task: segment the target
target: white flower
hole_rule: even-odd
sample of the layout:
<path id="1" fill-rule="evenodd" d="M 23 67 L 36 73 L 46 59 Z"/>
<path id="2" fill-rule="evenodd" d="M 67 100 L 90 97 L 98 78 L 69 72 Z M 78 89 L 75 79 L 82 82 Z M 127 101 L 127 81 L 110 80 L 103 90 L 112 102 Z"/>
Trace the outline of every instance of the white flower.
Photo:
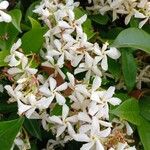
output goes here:
<path id="1" fill-rule="evenodd" d="M 86 133 L 82 131 L 86 131 L 87 132 L 86 126 L 87 127 L 89 128 L 95 118 L 96 117 L 96 119 L 98 119 L 98 121 L 101 126 L 108 127 L 112 127 L 111 123 L 110 123 L 106 121 L 100 120 L 102 118 L 99 118 L 96 116 L 92 116 L 92 119 L 87 112 L 79 112 L 78 115 L 78 120 L 84 122 L 84 124 L 79 128 L 79 132 L 82 133 Z M 87 123 L 89 124 L 86 124 Z"/>
<path id="2" fill-rule="evenodd" d="M 115 89 L 115 87 L 111 87 L 113 86 L 109 87 L 107 91 L 97 91 L 97 93 L 92 97 L 91 97 L 93 102 L 91 102 L 91 104 L 89 106 L 89 112 L 92 116 L 93 115 L 97 113 L 97 116 L 102 117 L 106 119 L 110 118 L 109 117 L 109 108 L 108 103 L 109 103 L 115 106 L 115 105 L 119 105 L 121 102 L 122 101 L 118 98 L 114 97 L 112 97 L 114 93 Z"/>
<path id="3" fill-rule="evenodd" d="M 96 117 L 93 117 L 92 124 L 91 123 L 91 128 L 87 127 L 89 128 L 85 131 L 88 132 L 86 131 L 90 131 L 89 134 L 89 135 L 86 133 L 80 133 L 76 134 L 70 125 L 69 128 L 70 133 L 74 140 L 81 142 L 87 142 L 87 144 L 83 144 L 83 145 L 80 150 L 90 150 L 95 146 L 96 146 L 96 150 L 104 150 L 103 144 L 101 143 L 102 139 L 106 138 L 110 134 L 111 130 L 110 128 L 105 129 L 101 131 L 100 132 L 100 128 L 98 120 Z"/>
<path id="4" fill-rule="evenodd" d="M 65 131 L 68 126 L 68 124 L 72 125 L 69 123 L 76 123 L 78 120 L 76 115 L 68 117 L 67 117 L 69 114 L 69 108 L 65 103 L 62 108 L 63 108 L 62 111 L 62 117 L 61 118 L 57 116 L 53 116 L 49 117 L 50 122 L 55 123 L 57 126 L 57 133 L 56 137 L 58 137 Z"/>
<path id="5" fill-rule="evenodd" d="M 68 49 L 72 46 L 73 42 L 73 38 L 72 41 L 70 36 L 69 38 L 67 34 L 63 34 L 62 36 L 70 41 L 67 42 L 66 40 L 67 43 L 63 43 L 63 42 L 57 39 L 54 40 L 54 44 L 55 48 L 49 47 L 49 48 L 47 52 L 46 58 L 50 60 L 53 60 L 51 59 L 57 56 L 58 57 L 57 60 L 57 65 L 61 68 L 63 67 L 65 59 L 67 60 L 71 60 L 71 56 L 72 57 L 70 53 L 69 54 Z"/>
<path id="6" fill-rule="evenodd" d="M 7 9 L 8 5 L 9 5 L 8 1 L 3 1 L 1 2 L 0 3 L 0 22 L 4 22 L 3 21 L 8 23 L 12 21 L 12 20 L 11 16 L 6 13 L 3 11 L 1 11 Z"/>
<path id="7" fill-rule="evenodd" d="M 23 53 L 17 51 L 17 48 L 18 50 L 21 45 L 22 44 L 21 39 L 18 39 L 18 41 L 12 45 L 11 49 L 10 50 L 10 55 L 5 58 L 5 61 L 10 63 L 8 65 L 12 67 L 13 66 L 18 66 L 21 62 L 21 60 L 24 55 Z"/>
<path id="8" fill-rule="evenodd" d="M 35 112 L 36 114 L 35 110 L 36 108 L 40 110 L 42 110 L 48 108 L 52 101 L 52 99 L 50 98 L 42 98 L 39 100 L 36 99 L 35 95 L 31 94 L 29 95 L 23 99 L 17 101 L 18 105 L 18 114 L 20 115 L 25 114 L 27 118 L 31 118 L 32 114 L 33 116 Z M 23 101 L 27 103 L 28 104 L 24 104 Z M 29 100 L 28 101 L 28 102 L 25 101 Z"/>
<path id="9" fill-rule="evenodd" d="M 8 63 L 8 65 L 13 68 L 9 68 L 7 72 L 11 75 L 15 76 L 16 75 L 20 74 L 19 78 L 17 82 L 20 83 L 25 82 L 27 79 L 29 75 L 33 75 L 37 73 L 38 70 L 34 68 L 31 68 L 30 66 L 30 62 L 28 62 L 28 58 L 21 52 L 17 51 L 21 45 L 21 39 L 18 39 L 18 41 L 12 45 L 10 52 L 10 55 L 5 58 L 5 61 L 10 63 Z"/>
<path id="10" fill-rule="evenodd" d="M 74 43 L 72 47 L 70 47 L 71 52 L 70 50 L 70 52 L 73 56 L 71 61 L 71 65 L 74 67 L 75 67 L 79 64 L 86 54 L 86 53 L 91 51 L 93 48 L 93 44 L 87 41 L 87 35 L 84 33 L 83 32 L 79 34 L 79 32 L 77 32 L 77 40 L 75 44 Z"/>
<path id="11" fill-rule="evenodd" d="M 42 149 L 45 150 L 55 150 L 55 146 L 60 145 L 64 147 L 65 141 L 58 138 L 55 140 L 52 139 L 48 140 L 47 144 L 46 149 Z"/>
<path id="12" fill-rule="evenodd" d="M 107 49 L 108 47 L 108 43 L 106 42 L 107 43 L 103 44 L 102 48 L 99 48 L 99 46 L 96 42 L 95 45 L 94 52 L 97 56 L 96 57 L 100 62 L 101 60 L 101 65 L 102 69 L 106 71 L 108 70 L 108 66 L 107 57 L 108 56 L 113 59 L 118 59 L 121 55 L 119 51 L 114 47 L 109 47 L 111 48 Z"/>
<path id="13" fill-rule="evenodd" d="M 67 76 L 69 80 L 69 84 L 68 85 L 73 91 L 72 95 L 74 95 L 74 94 L 79 96 L 79 95 L 83 94 L 82 95 L 86 97 L 89 96 L 90 96 L 90 95 L 85 84 L 75 83 L 75 79 L 73 75 L 71 73 L 67 72 Z"/>
<path id="14" fill-rule="evenodd" d="M 18 85 L 13 89 L 14 88 L 9 85 L 4 86 L 4 88 L 7 90 L 8 94 L 12 97 L 9 98 L 9 102 L 14 102 L 22 98 L 23 97 L 23 93 L 21 91 L 23 87 L 23 86 L 24 85 L 20 84 Z"/>
<path id="15" fill-rule="evenodd" d="M 73 0 L 66 0 L 66 5 L 61 5 L 59 6 L 59 10 L 54 13 L 55 17 L 55 18 L 57 21 L 61 20 L 65 17 L 69 17 L 69 20 L 73 21 L 75 16 L 73 11 L 74 7 L 78 7 L 79 3 L 77 1 L 75 4 Z"/>
<path id="16" fill-rule="evenodd" d="M 122 101 L 118 98 L 114 97 L 112 97 L 114 93 L 115 89 L 116 88 L 112 86 L 110 87 L 109 87 L 107 91 L 101 91 L 98 93 L 99 95 L 100 100 L 97 101 L 97 99 L 93 99 L 93 100 L 101 103 L 105 103 L 109 102 L 111 104 L 115 106 L 115 105 L 119 105 L 121 102 Z"/>
<path id="17" fill-rule="evenodd" d="M 118 143 L 117 148 L 116 150 L 136 150 L 135 146 L 131 147 L 126 143 Z"/>
<path id="18" fill-rule="evenodd" d="M 126 130 L 127 135 L 129 135 L 129 136 L 133 134 L 133 130 L 128 122 L 124 120 L 121 121 L 116 118 L 115 118 L 111 121 L 116 123 L 119 124 L 116 128 L 121 129 L 123 129 L 125 126 Z"/>
<path id="19" fill-rule="evenodd" d="M 12 150 L 14 149 L 14 145 L 16 145 L 18 148 L 20 150 L 30 149 L 31 148 L 28 135 L 23 136 L 23 133 L 19 132 L 16 137 L 14 141 L 14 144 L 11 149 Z"/>
<path id="20" fill-rule="evenodd" d="M 48 82 L 48 83 L 40 87 L 39 91 L 40 89 L 40 93 L 41 92 L 46 96 L 51 98 L 52 99 L 56 98 L 57 103 L 60 105 L 61 105 L 65 104 L 66 100 L 65 100 L 64 96 L 61 95 L 60 92 L 66 89 L 67 89 L 67 84 L 66 82 L 57 87 L 57 83 L 55 79 L 51 77 L 49 77 Z"/>
<path id="21" fill-rule="evenodd" d="M 139 10 L 135 10 L 135 15 L 134 13 L 135 18 L 138 18 L 142 19 L 144 20 L 140 21 L 139 26 L 139 28 L 142 28 L 145 23 L 150 19 L 150 14 L 149 16 L 150 11 L 149 7 L 150 9 L 150 2 L 149 2 L 146 0 L 142 0 L 138 5 L 138 7 L 142 9 L 144 11 L 142 12 L 139 11 L 141 10 L 137 11 Z"/>
<path id="22" fill-rule="evenodd" d="M 101 78 L 98 76 L 96 76 L 93 81 L 92 87 L 91 90 L 91 95 L 90 99 L 93 100 L 95 99 L 99 101 L 99 97 L 98 92 L 100 92 L 96 90 L 101 86 L 102 79 L 101 81 Z"/>
<path id="23" fill-rule="evenodd" d="M 91 75 L 95 74 L 93 75 L 101 76 L 102 74 L 97 65 L 97 63 L 100 61 L 97 59 L 95 59 L 90 56 L 89 53 L 86 53 L 85 56 L 85 63 L 78 64 L 80 65 L 74 70 L 74 74 L 78 74 L 79 73 L 87 71 L 86 72 L 86 77 L 85 77 L 88 82 L 89 80 L 91 76 Z"/>
<path id="24" fill-rule="evenodd" d="M 21 68 L 19 67 L 21 66 L 9 68 L 7 72 L 11 75 L 22 74 L 23 74 L 21 78 L 20 76 L 20 79 L 17 81 L 18 83 L 25 82 L 27 77 L 30 75 L 32 75 L 36 74 L 38 70 L 34 68 L 30 68 L 30 63 L 28 63 L 28 58 L 24 56 L 21 60 L 22 61 Z"/>
<path id="25" fill-rule="evenodd" d="M 51 56 L 50 60 L 47 56 L 48 60 L 48 61 L 43 62 L 42 65 L 43 66 L 44 66 L 54 69 L 54 75 L 55 77 L 58 73 L 64 80 L 66 76 L 65 75 L 60 68 L 62 67 L 62 64 L 57 62 L 55 62 L 55 61 Z"/>

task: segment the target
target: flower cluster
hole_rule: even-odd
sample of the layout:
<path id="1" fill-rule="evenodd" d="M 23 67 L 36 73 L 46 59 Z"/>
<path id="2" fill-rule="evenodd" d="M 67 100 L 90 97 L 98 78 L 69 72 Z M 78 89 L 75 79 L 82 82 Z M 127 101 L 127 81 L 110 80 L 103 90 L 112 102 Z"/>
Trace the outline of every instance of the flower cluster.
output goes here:
<path id="1" fill-rule="evenodd" d="M 93 6 L 87 9 L 92 10 L 95 12 L 100 12 L 100 14 L 104 15 L 106 12 L 111 11 L 112 11 L 112 15 L 113 21 L 117 19 L 118 17 L 118 15 L 125 15 L 125 24 L 127 25 L 130 21 L 132 17 L 138 18 L 142 20 L 140 21 L 139 25 L 139 28 L 143 28 L 142 27 L 145 23 L 149 21 L 150 17 L 150 2 L 147 0 L 93 0 Z"/>
<path id="2" fill-rule="evenodd" d="M 18 106 L 18 115 L 24 115 L 30 119 L 41 119 L 43 128 L 48 131 L 51 129 L 56 136 L 56 141 L 50 140 L 48 144 L 52 149 L 58 144 L 62 145 L 70 140 L 74 140 L 85 143 L 81 148 L 81 150 L 88 150 L 92 149 L 101 150 L 107 149 L 112 150 L 116 149 L 119 150 L 135 150 L 135 147 L 130 147 L 126 138 L 126 136 L 132 134 L 132 130 L 127 122 L 111 121 L 109 119 L 109 109 L 110 105 L 116 106 L 120 104 L 121 100 L 114 96 L 115 92 L 115 87 L 111 86 L 107 89 L 102 87 L 102 79 L 104 74 L 108 69 L 108 64 L 107 60 L 109 56 L 112 59 L 118 59 L 121 54 L 115 47 L 109 47 L 109 43 L 105 43 L 101 46 L 97 43 L 91 43 L 87 40 L 87 36 L 83 30 L 82 25 L 86 20 L 87 16 L 85 15 L 77 19 L 74 13 L 74 8 L 80 4 L 71 0 L 66 0 L 66 4 L 57 0 L 43 0 L 36 8 L 34 12 L 39 14 L 42 21 L 47 25 L 49 29 L 45 35 L 45 42 L 42 50 L 41 51 L 41 56 L 43 60 L 41 67 L 52 70 L 48 76 L 41 71 L 33 67 L 34 55 L 24 55 L 22 49 L 20 48 L 21 44 L 20 38 L 12 47 L 10 51 L 10 55 L 6 57 L 5 61 L 9 64 L 10 67 L 7 71 L 12 77 L 15 83 L 11 86 L 6 84 L 5 88 L 8 92 L 10 96 L 9 102 L 17 102 Z M 60 114 L 55 115 L 54 111 L 58 107 L 62 110 Z M 77 78 L 81 74 L 85 76 L 81 79 Z M 67 73 L 63 70 L 67 68 Z M 118 140 L 116 136 L 116 135 L 118 135 Z"/>
<path id="3" fill-rule="evenodd" d="M 0 3 L 0 22 L 7 22 L 7 23 L 11 22 L 12 19 L 11 16 L 4 12 L 5 8 L 6 10 L 9 5 L 8 1 L 3 1 L 1 2 Z"/>

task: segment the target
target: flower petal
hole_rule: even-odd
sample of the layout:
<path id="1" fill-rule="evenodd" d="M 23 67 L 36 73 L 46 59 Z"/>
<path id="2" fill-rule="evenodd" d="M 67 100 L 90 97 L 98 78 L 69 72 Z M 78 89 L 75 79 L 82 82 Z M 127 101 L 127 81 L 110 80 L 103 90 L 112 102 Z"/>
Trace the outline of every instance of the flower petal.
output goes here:
<path id="1" fill-rule="evenodd" d="M 68 115 L 69 111 L 69 108 L 65 103 L 62 108 L 62 119 L 65 120 Z"/>
<path id="2" fill-rule="evenodd" d="M 18 105 L 18 114 L 21 115 L 28 110 L 32 108 L 32 106 L 23 104 L 20 100 L 17 101 Z"/>
<path id="3" fill-rule="evenodd" d="M 83 112 L 79 112 L 81 113 L 78 113 L 78 119 L 81 121 L 87 122 L 91 122 L 91 118 L 89 117 L 87 113 Z"/>
<path id="4" fill-rule="evenodd" d="M 89 150 L 94 146 L 94 142 L 90 142 L 86 144 L 83 144 L 81 148 L 79 149 L 82 150 Z M 99 150 L 101 150 L 100 148 Z"/>
<path id="5" fill-rule="evenodd" d="M 101 85 L 102 80 L 101 79 L 99 76 L 96 76 L 93 81 L 92 88 L 93 91 L 97 90 Z"/>
<path id="6" fill-rule="evenodd" d="M 105 93 L 103 97 L 105 99 L 110 99 L 113 95 L 115 91 L 115 87 L 114 86 L 110 86 L 106 92 Z"/>
<path id="7" fill-rule="evenodd" d="M 22 44 L 21 39 L 18 39 L 16 43 L 13 44 L 11 48 L 11 52 L 12 52 L 18 49 L 21 45 Z"/>
<path id="8" fill-rule="evenodd" d="M 101 66 L 103 70 L 107 71 L 108 69 L 108 67 L 107 56 L 105 55 L 101 62 Z"/>
<path id="9" fill-rule="evenodd" d="M 65 130 L 67 126 L 65 125 L 61 126 L 57 128 L 57 133 L 56 137 L 59 137 Z"/>
<path id="10" fill-rule="evenodd" d="M 127 133 L 127 135 L 130 135 L 128 136 L 132 135 L 133 131 L 133 130 L 127 121 L 125 122 Z"/>
<path id="11" fill-rule="evenodd" d="M 7 72 L 11 75 L 15 75 L 21 73 L 23 71 L 21 69 L 14 67 L 13 67 L 9 69 L 8 70 Z"/>
<path id="12" fill-rule="evenodd" d="M 98 133 L 100 137 L 108 137 L 106 136 L 110 135 L 111 131 L 111 128 L 108 128 L 104 130 L 99 132 L 100 133 Z"/>
<path id="13" fill-rule="evenodd" d="M 86 20 L 87 19 L 87 15 L 86 14 L 84 15 L 75 22 L 80 25 L 83 24 Z"/>
<path id="14" fill-rule="evenodd" d="M 91 125 L 89 124 L 86 124 L 82 125 L 79 129 L 79 133 L 83 133 L 81 134 L 85 133 L 91 129 Z"/>
<path id="15" fill-rule="evenodd" d="M 57 116 L 52 116 L 47 119 L 50 120 L 50 122 L 62 125 L 63 123 L 61 119 Z"/>
<path id="16" fill-rule="evenodd" d="M 67 76 L 69 80 L 69 81 L 73 87 L 75 84 L 75 79 L 73 75 L 71 73 L 67 72 Z"/>
<path id="17" fill-rule="evenodd" d="M 48 87 L 44 86 L 43 86 L 39 88 L 40 93 L 41 92 L 46 96 L 50 96 L 51 94 L 51 92 Z"/>
<path id="18" fill-rule="evenodd" d="M 110 104 L 112 104 L 114 106 L 119 105 L 121 102 L 122 101 L 118 98 L 112 97 L 114 98 L 111 98 L 108 100 Z"/>
<path id="19" fill-rule="evenodd" d="M 8 1 L 3 1 L 1 2 L 0 3 L 0 8 L 1 10 L 6 9 L 7 9 L 7 8 L 9 5 Z"/>
<path id="20" fill-rule="evenodd" d="M 106 51 L 106 53 L 110 58 L 114 59 L 118 59 L 121 55 L 120 51 L 118 50 L 114 47 L 110 47 L 110 49 Z"/>
<path id="21" fill-rule="evenodd" d="M 91 95 L 90 99 L 94 101 L 99 102 L 100 100 L 98 93 L 99 92 L 92 92 Z"/>
<path id="22" fill-rule="evenodd" d="M 79 142 L 89 142 L 90 140 L 90 138 L 85 134 L 75 134 L 74 136 L 73 134 L 73 139 Z"/>
<path id="23" fill-rule="evenodd" d="M 61 43 L 58 39 L 55 39 L 54 42 L 55 45 L 58 50 L 61 51 L 62 44 Z"/>
<path id="24" fill-rule="evenodd" d="M 0 15 L 1 21 L 7 22 L 8 23 L 12 21 L 12 20 L 11 16 L 0 10 Z"/>
<path id="25" fill-rule="evenodd" d="M 57 84 L 55 79 L 51 77 L 49 78 L 50 90 L 52 91 L 56 88 L 56 84 Z"/>
<path id="26" fill-rule="evenodd" d="M 63 21 L 59 21 L 58 24 L 59 27 L 67 29 L 67 28 L 71 28 L 71 27 L 67 22 Z"/>
<path id="27" fill-rule="evenodd" d="M 58 104 L 61 105 L 65 104 L 66 100 L 62 95 L 57 92 L 56 93 L 56 99 Z"/>
<path id="28" fill-rule="evenodd" d="M 102 144 L 101 144 L 99 140 L 97 140 L 96 143 L 96 150 L 104 150 L 104 148 Z"/>
<path id="29" fill-rule="evenodd" d="M 62 84 L 55 89 L 55 91 L 61 91 L 66 90 L 68 86 L 67 82 L 66 82 Z"/>
<path id="30" fill-rule="evenodd" d="M 42 97 L 44 98 L 40 98 L 42 99 L 38 101 L 37 102 L 36 104 L 39 109 L 47 109 L 51 103 L 53 99 L 53 97 L 47 97 L 49 98 Z"/>

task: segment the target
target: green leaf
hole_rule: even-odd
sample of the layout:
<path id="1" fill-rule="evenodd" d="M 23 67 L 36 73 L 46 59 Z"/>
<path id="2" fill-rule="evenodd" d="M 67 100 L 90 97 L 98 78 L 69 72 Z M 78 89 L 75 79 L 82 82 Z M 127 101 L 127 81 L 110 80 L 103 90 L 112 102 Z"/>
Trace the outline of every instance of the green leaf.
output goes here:
<path id="1" fill-rule="evenodd" d="M 31 4 L 28 8 L 26 12 L 25 19 L 26 22 L 28 22 L 28 18 L 29 16 L 33 18 L 36 18 L 38 15 L 32 11 L 35 9 L 36 5 L 38 5 L 40 2 L 40 0 L 38 1 L 36 1 Z"/>
<path id="2" fill-rule="evenodd" d="M 14 140 L 20 129 L 22 125 L 24 120 L 23 118 L 18 118 L 20 119 L 17 119 L 9 121 L 0 122 L 0 147 L 1 149 L 10 150 L 14 141 Z"/>
<path id="3" fill-rule="evenodd" d="M 150 34 L 150 28 L 149 24 L 145 24 L 142 29 L 149 34 Z"/>
<path id="4" fill-rule="evenodd" d="M 139 115 L 140 111 L 139 110 L 138 102 L 134 99 L 129 99 L 125 101 L 119 106 L 115 109 L 114 109 L 109 112 L 121 118 L 122 119 L 126 120 L 132 123 L 133 124 L 138 125 L 140 124 Z"/>
<path id="5" fill-rule="evenodd" d="M 22 19 L 22 14 L 20 10 L 18 9 L 14 9 L 9 12 L 10 16 L 11 14 L 12 19 L 12 23 L 19 32 L 22 32 L 20 27 L 21 17 Z"/>
<path id="6" fill-rule="evenodd" d="M 41 27 L 40 23 L 31 17 L 28 17 L 32 26 L 32 28 L 40 28 Z"/>
<path id="7" fill-rule="evenodd" d="M 15 41 L 17 36 L 19 33 L 19 32 L 14 26 L 12 23 L 6 23 L 8 24 L 4 23 L 0 23 L 0 49 L 3 50 L 10 50 L 10 49 L 12 45 Z"/>
<path id="8" fill-rule="evenodd" d="M 122 102 L 128 99 L 130 99 L 130 96 L 128 94 L 124 93 L 120 92 L 122 93 L 116 93 L 115 96 L 116 97 L 120 99 L 121 99 Z M 118 106 L 117 105 L 117 107 L 118 107 Z"/>
<path id="9" fill-rule="evenodd" d="M 109 19 L 107 15 L 95 14 L 97 15 L 90 15 L 89 18 L 93 21 L 101 25 L 106 25 L 108 23 Z"/>
<path id="10" fill-rule="evenodd" d="M 133 55 L 130 50 L 126 49 L 122 49 L 122 58 L 121 56 L 122 60 L 122 69 L 125 82 L 126 85 L 129 91 L 130 91 L 134 88 L 136 80 L 137 68 L 134 57 L 133 56 Z"/>
<path id="11" fill-rule="evenodd" d="M 22 40 L 22 46 L 21 46 L 24 52 L 28 54 L 31 53 L 39 53 L 40 50 L 42 46 L 44 41 L 44 37 L 43 36 L 46 31 L 46 29 L 44 28 L 34 28 L 32 29 L 23 35 Z"/>
<path id="12" fill-rule="evenodd" d="M 145 96 L 147 97 L 142 97 L 144 98 L 140 99 L 139 104 L 140 110 L 140 114 L 146 119 L 150 121 L 150 97 L 149 96 Z"/>
<path id="13" fill-rule="evenodd" d="M 3 113 L 4 115 L 4 113 L 17 112 L 17 104 L 15 103 L 7 104 L 9 103 L 2 103 L 1 101 L 0 106 L 0 113 Z"/>
<path id="14" fill-rule="evenodd" d="M 139 22 L 137 18 L 132 17 L 130 21 L 130 25 L 131 27 L 135 27 L 138 28 L 139 26 Z"/>
<path id="15" fill-rule="evenodd" d="M 142 143 L 144 147 L 144 150 L 150 150 L 150 142 L 149 144 L 150 140 L 150 122 L 141 117 L 139 117 L 141 122 L 140 126 L 138 126 L 138 132 Z"/>
<path id="16" fill-rule="evenodd" d="M 148 53 L 150 53 L 150 34 L 149 34 L 141 29 L 135 28 L 130 28 L 123 30 L 117 37 L 114 42 L 113 42 L 111 46 L 114 47 L 132 47 L 138 49 L 140 49 Z"/>
<path id="17" fill-rule="evenodd" d="M 121 75 L 121 69 L 120 71 L 121 66 L 117 61 L 112 59 L 108 59 L 108 71 L 112 74 L 115 79 L 119 79 Z"/>
<path id="18" fill-rule="evenodd" d="M 104 38 L 108 38 L 110 41 L 112 39 L 113 40 L 119 35 L 122 30 L 123 32 L 123 28 L 121 27 L 113 27 L 115 28 L 111 28 L 107 33 L 106 31 L 103 33 L 107 34 L 105 35 L 106 37 Z"/>
<path id="19" fill-rule="evenodd" d="M 33 136 L 39 139 L 39 140 L 43 139 L 41 138 L 41 134 L 40 123 L 38 121 L 38 120 L 33 119 L 29 119 L 25 118 L 24 125 L 24 126 L 29 133 Z"/>
<path id="20" fill-rule="evenodd" d="M 61 106 L 57 104 L 56 104 L 51 112 L 51 116 L 52 115 L 60 116 L 62 113 L 62 106 Z"/>
<path id="21" fill-rule="evenodd" d="M 7 50 L 4 50 L 0 51 L 0 67 L 7 66 L 7 63 L 4 61 L 6 57 L 9 53 L 9 51 Z"/>

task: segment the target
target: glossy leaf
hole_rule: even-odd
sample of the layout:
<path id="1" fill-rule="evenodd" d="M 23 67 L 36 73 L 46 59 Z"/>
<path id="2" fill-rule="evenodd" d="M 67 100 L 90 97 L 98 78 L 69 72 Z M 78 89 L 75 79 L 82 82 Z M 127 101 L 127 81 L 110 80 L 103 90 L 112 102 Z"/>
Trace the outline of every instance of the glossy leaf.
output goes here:
<path id="1" fill-rule="evenodd" d="M 25 21 L 28 22 L 28 17 L 36 18 L 38 15 L 32 11 L 36 8 L 35 7 L 40 3 L 40 0 L 33 2 L 28 8 L 25 15 Z"/>
<path id="2" fill-rule="evenodd" d="M 0 122 L 0 148 L 4 148 L 6 150 L 10 150 L 14 141 L 14 140 L 20 129 L 22 125 L 24 120 L 23 118 L 18 118 L 20 119 L 17 119 L 9 121 Z"/>
<path id="3" fill-rule="evenodd" d="M 144 98 L 140 99 L 139 103 L 140 109 L 140 114 L 146 119 L 150 121 L 150 97 L 148 96 L 146 97 L 142 97 Z"/>
<path id="4" fill-rule="evenodd" d="M 7 66 L 7 63 L 4 61 L 6 57 L 9 53 L 9 51 L 7 50 L 4 50 L 0 51 L 0 67 Z"/>
<path id="5" fill-rule="evenodd" d="M 108 71 L 112 74 L 115 79 L 119 79 L 121 75 L 121 70 L 120 69 L 121 65 L 115 60 L 111 59 L 108 59 Z"/>
<path id="6" fill-rule="evenodd" d="M 22 14 L 20 10 L 18 9 L 14 9 L 10 11 L 9 14 L 11 15 L 12 19 L 12 23 L 19 32 L 21 32 L 20 24 L 22 16 Z"/>
<path id="7" fill-rule="evenodd" d="M 34 28 L 32 29 L 23 35 L 22 40 L 22 46 L 21 46 L 24 52 L 29 54 L 30 53 L 39 53 L 40 50 L 42 46 L 44 41 L 44 37 L 43 36 L 45 32 L 45 28 Z"/>
<path id="8" fill-rule="evenodd" d="M 150 53 L 150 34 L 149 34 L 141 29 L 135 28 L 129 28 L 124 30 L 117 36 L 117 37 L 114 41 L 111 46 L 118 47 L 132 47 L 138 49 L 140 49 L 148 53 Z"/>
<path id="9" fill-rule="evenodd" d="M 12 45 L 15 41 L 17 36 L 19 33 L 19 32 L 14 26 L 12 23 L 7 24 L 5 23 L 0 23 L 0 49 L 3 50 L 10 50 L 10 49 Z"/>
<path id="10" fill-rule="evenodd" d="M 41 139 L 41 135 L 40 122 L 39 124 L 38 120 L 29 119 L 25 118 L 24 125 L 24 126 L 29 133 L 33 136 L 39 139 L 40 141 Z"/>
<path id="11" fill-rule="evenodd" d="M 122 49 L 122 58 L 121 56 L 122 60 L 122 70 L 125 82 L 126 85 L 128 90 L 130 91 L 134 88 L 136 80 L 137 70 L 137 68 L 135 60 L 131 51 L 127 49 Z"/>
<path id="12" fill-rule="evenodd" d="M 17 113 L 17 104 L 16 103 L 12 103 L 8 105 L 8 103 L 2 103 L 1 101 L 0 106 L 0 113 L 4 113 L 2 114 L 6 113 L 15 112 Z"/>
<path id="13" fill-rule="evenodd" d="M 40 28 L 41 27 L 40 23 L 31 17 L 28 17 L 32 26 L 32 28 Z"/>
<path id="14" fill-rule="evenodd" d="M 109 112 L 121 118 L 122 119 L 126 120 L 136 125 L 139 125 L 140 124 L 139 115 L 140 111 L 139 110 L 138 102 L 134 99 L 129 99 L 125 101 L 122 103 L 122 104 L 115 109 L 114 109 Z"/>
<path id="15" fill-rule="evenodd" d="M 90 19 L 95 22 L 101 25 L 106 25 L 107 24 L 109 19 L 107 15 L 95 14 L 97 15 L 93 15 L 89 16 Z"/>
<path id="16" fill-rule="evenodd" d="M 144 147 L 144 150 L 150 150 L 150 143 L 149 145 L 150 139 L 150 122 L 141 117 L 139 117 L 141 122 L 140 126 L 138 126 L 138 132 L 142 143 Z"/>

